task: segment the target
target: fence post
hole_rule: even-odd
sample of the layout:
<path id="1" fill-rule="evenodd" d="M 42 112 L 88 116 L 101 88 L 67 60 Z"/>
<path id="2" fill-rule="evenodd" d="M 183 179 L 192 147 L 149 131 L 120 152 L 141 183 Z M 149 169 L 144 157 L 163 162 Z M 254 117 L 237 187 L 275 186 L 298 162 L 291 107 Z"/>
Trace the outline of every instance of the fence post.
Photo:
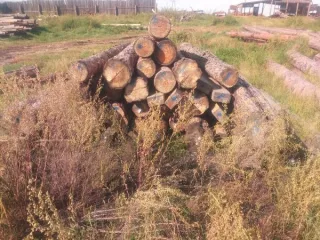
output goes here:
<path id="1" fill-rule="evenodd" d="M 139 14 L 138 13 L 138 7 L 139 6 L 135 5 L 135 15 Z"/>
<path id="2" fill-rule="evenodd" d="M 24 8 L 22 4 L 20 6 L 20 12 L 21 14 L 25 14 Z"/>
<path id="3" fill-rule="evenodd" d="M 57 4 L 56 7 L 56 12 L 59 17 L 61 15 L 61 11 L 59 6 Z"/>
<path id="4" fill-rule="evenodd" d="M 75 15 L 78 16 L 80 15 L 80 12 L 78 6 L 75 5 L 74 7 Z"/>
<path id="5" fill-rule="evenodd" d="M 38 5 L 39 15 L 43 15 L 43 13 L 41 4 Z"/>
<path id="6" fill-rule="evenodd" d="M 98 14 L 99 12 L 99 6 L 97 5 L 95 5 L 95 14 Z"/>
<path id="7" fill-rule="evenodd" d="M 119 11 L 117 5 L 115 8 L 115 15 L 118 16 L 119 15 Z"/>

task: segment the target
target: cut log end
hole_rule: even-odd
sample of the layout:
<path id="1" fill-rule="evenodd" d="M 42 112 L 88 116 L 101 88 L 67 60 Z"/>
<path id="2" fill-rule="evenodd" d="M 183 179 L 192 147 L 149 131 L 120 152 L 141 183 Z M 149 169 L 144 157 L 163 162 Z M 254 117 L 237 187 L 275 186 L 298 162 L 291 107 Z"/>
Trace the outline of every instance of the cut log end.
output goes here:
<path id="1" fill-rule="evenodd" d="M 167 39 L 168 40 L 163 40 L 157 43 L 156 46 L 154 57 L 155 57 L 156 62 L 163 66 L 168 66 L 172 64 L 176 59 L 177 55 L 177 49 L 174 43 L 171 41 Z"/>
<path id="2" fill-rule="evenodd" d="M 221 123 L 224 123 L 225 122 L 227 117 L 225 113 L 221 107 L 217 104 L 215 104 L 212 109 L 211 112 L 214 117 Z"/>
<path id="3" fill-rule="evenodd" d="M 170 96 L 169 96 L 165 102 L 166 106 L 170 109 L 171 109 L 171 110 L 175 108 L 183 98 L 184 97 L 184 93 L 181 90 L 177 89 L 176 90 L 172 92 Z"/>
<path id="4" fill-rule="evenodd" d="M 151 20 L 149 24 L 149 34 L 153 37 L 157 39 L 162 39 L 166 38 L 169 34 L 171 30 L 171 24 L 170 20 L 166 17 L 161 15 L 154 15 Z"/>
<path id="5" fill-rule="evenodd" d="M 149 112 L 150 114 L 150 109 L 147 103 L 145 102 L 137 102 L 139 103 L 135 103 L 132 107 L 132 109 L 133 113 L 137 116 L 135 117 L 142 118 L 148 116 Z"/>
<path id="6" fill-rule="evenodd" d="M 111 60 L 107 63 L 103 74 L 109 85 L 111 89 L 121 89 L 123 88 L 130 82 L 131 78 L 131 74 L 130 70 L 127 65 L 118 60 Z"/>
<path id="7" fill-rule="evenodd" d="M 148 105 L 150 108 L 153 107 L 163 105 L 165 102 L 165 97 L 163 93 L 155 93 L 157 94 L 150 95 L 147 99 Z"/>
<path id="8" fill-rule="evenodd" d="M 153 40 L 147 37 L 141 37 L 137 39 L 134 45 L 134 49 L 136 53 L 138 56 L 146 58 L 146 57 L 150 57 L 153 53 L 155 49 L 155 44 Z"/>
<path id="9" fill-rule="evenodd" d="M 137 67 L 137 72 L 140 76 L 148 79 L 153 77 L 155 75 L 156 71 L 156 65 L 152 59 L 150 58 L 141 58 L 138 60 Z"/>
<path id="10" fill-rule="evenodd" d="M 170 68 L 166 67 L 162 67 L 160 71 L 156 74 L 154 81 L 154 85 L 157 90 L 162 93 L 168 93 L 172 91 L 175 88 L 176 84 L 176 80 L 174 75 Z"/>
<path id="11" fill-rule="evenodd" d="M 125 96 L 124 96 L 127 102 L 130 103 L 139 101 L 144 100 L 148 97 L 149 93 L 148 88 L 148 81 L 145 79 L 141 77 L 136 77 L 138 78 L 135 78 L 126 86 L 125 91 Z"/>
<path id="12" fill-rule="evenodd" d="M 221 76 L 222 80 L 222 84 L 227 87 L 230 88 L 235 86 L 238 82 L 239 74 L 237 70 L 233 69 L 226 69 L 226 70 L 222 72 Z"/>
<path id="13" fill-rule="evenodd" d="M 76 62 L 78 63 L 73 64 L 69 70 L 69 73 L 71 77 L 71 79 L 75 79 L 73 80 L 80 82 L 84 82 L 88 80 L 89 74 L 89 73 L 85 64 L 80 62 Z"/>
<path id="14" fill-rule="evenodd" d="M 215 89 L 212 91 L 211 98 L 212 101 L 220 103 L 224 103 L 226 104 L 230 103 L 231 99 L 231 93 L 227 90 L 223 88 L 219 88 L 221 89 Z"/>
<path id="15" fill-rule="evenodd" d="M 203 93 L 199 91 L 195 91 L 193 97 L 193 103 L 195 107 L 199 110 L 200 114 L 201 115 L 205 113 L 209 107 L 209 100 L 207 96 Z"/>
<path id="16" fill-rule="evenodd" d="M 202 72 L 200 68 L 198 66 L 197 62 L 191 59 L 184 58 L 175 63 L 173 70 L 176 77 L 176 79 L 179 84 L 181 88 L 189 89 L 193 89 L 197 87 L 197 81 L 201 78 Z"/>

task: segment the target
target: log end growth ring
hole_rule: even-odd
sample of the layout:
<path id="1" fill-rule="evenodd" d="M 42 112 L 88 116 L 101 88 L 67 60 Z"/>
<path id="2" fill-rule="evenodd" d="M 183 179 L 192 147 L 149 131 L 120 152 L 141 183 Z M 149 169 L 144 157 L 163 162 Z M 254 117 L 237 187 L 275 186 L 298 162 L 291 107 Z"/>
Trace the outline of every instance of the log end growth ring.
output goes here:
<path id="1" fill-rule="evenodd" d="M 157 39 L 161 39 L 166 38 L 169 34 L 171 30 L 171 22 L 167 17 L 160 15 L 154 15 L 151 19 L 149 25 L 149 31 L 150 35 Z"/>
<path id="2" fill-rule="evenodd" d="M 129 67 L 125 64 L 119 60 L 110 60 L 107 64 L 104 70 L 104 74 L 103 74 L 107 81 L 107 82 L 112 89 L 122 89 L 130 82 L 131 78 L 131 73 Z"/>
<path id="3" fill-rule="evenodd" d="M 156 62 L 160 64 L 160 65 L 167 66 L 171 65 L 176 59 L 177 55 L 177 49 L 175 45 L 172 41 L 168 40 L 165 40 L 158 42 L 156 47 L 155 54 L 155 58 Z"/>
<path id="4" fill-rule="evenodd" d="M 73 79 L 77 80 L 78 82 L 82 82 L 87 81 L 90 76 L 89 75 L 88 77 L 89 73 L 85 64 L 80 62 L 78 62 L 71 66 L 69 73 Z"/>
<path id="5" fill-rule="evenodd" d="M 153 54 L 155 47 L 155 45 L 151 38 L 145 37 L 141 37 L 137 39 L 134 44 L 134 49 L 137 55 L 144 58 L 149 57 Z"/>
<path id="6" fill-rule="evenodd" d="M 222 74 L 222 84 L 227 87 L 230 88 L 236 85 L 238 81 L 239 75 L 238 71 L 230 68 L 230 69 L 225 70 Z"/>

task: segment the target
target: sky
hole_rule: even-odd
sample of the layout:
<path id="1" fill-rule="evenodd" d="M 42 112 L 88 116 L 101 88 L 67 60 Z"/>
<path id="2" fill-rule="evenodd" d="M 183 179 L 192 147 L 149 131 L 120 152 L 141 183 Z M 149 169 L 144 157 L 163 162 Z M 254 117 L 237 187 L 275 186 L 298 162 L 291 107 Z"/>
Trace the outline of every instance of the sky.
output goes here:
<path id="1" fill-rule="evenodd" d="M 227 11 L 228 10 L 230 5 L 235 4 L 237 4 L 246 1 L 244 0 L 157 0 L 158 8 L 160 9 L 166 7 L 174 7 L 174 2 L 175 4 L 176 9 L 181 10 L 192 10 L 190 9 L 197 10 L 203 10 L 207 12 L 211 12 L 223 10 L 223 11 Z M 315 4 L 320 4 L 320 0 L 313 0 L 314 5 Z"/>

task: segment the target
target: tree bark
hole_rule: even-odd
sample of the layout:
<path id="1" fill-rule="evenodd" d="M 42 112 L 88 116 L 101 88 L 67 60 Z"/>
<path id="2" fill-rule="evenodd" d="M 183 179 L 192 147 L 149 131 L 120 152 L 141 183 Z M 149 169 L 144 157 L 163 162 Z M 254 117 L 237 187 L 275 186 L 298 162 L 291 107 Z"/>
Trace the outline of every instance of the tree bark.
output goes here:
<path id="1" fill-rule="evenodd" d="M 176 79 L 173 73 L 170 68 L 166 67 L 162 67 L 158 73 L 156 75 L 154 79 L 154 85 L 157 91 L 158 91 L 165 94 L 170 92 L 175 88 L 176 84 Z"/>
<path id="2" fill-rule="evenodd" d="M 134 46 L 134 48 L 136 53 L 139 57 L 143 57 L 144 58 L 149 57 L 154 53 L 155 47 L 155 43 L 151 38 L 147 37 L 140 37 L 135 41 Z"/>
<path id="3" fill-rule="evenodd" d="M 106 63 L 104 68 L 103 75 L 111 88 L 114 89 L 121 89 L 125 87 L 130 81 L 137 63 L 138 57 L 134 50 L 133 45 L 133 43 L 129 45 L 122 51 L 117 55 L 112 58 Z"/>
<path id="4" fill-rule="evenodd" d="M 154 55 L 154 58 L 157 63 L 163 66 L 168 66 L 170 65 L 176 60 L 177 56 L 177 49 L 174 43 L 170 40 L 166 39 L 156 43 L 156 47 Z"/>
<path id="5" fill-rule="evenodd" d="M 202 72 L 200 68 L 198 66 L 197 62 L 191 59 L 186 58 L 182 58 L 182 59 L 178 61 L 174 64 L 173 71 L 177 81 L 180 87 L 186 89 L 193 89 L 197 87 L 197 81 L 201 78 Z"/>
<path id="6" fill-rule="evenodd" d="M 170 33 L 171 29 L 171 24 L 170 20 L 166 17 L 161 15 L 154 15 L 149 23 L 149 34 L 156 39 L 163 39 L 167 37 Z"/>
<path id="7" fill-rule="evenodd" d="M 199 110 L 200 114 L 201 115 L 205 113 L 209 108 L 209 100 L 207 96 L 203 93 L 199 91 L 196 90 L 193 95 L 193 103 L 195 107 Z"/>
<path id="8" fill-rule="evenodd" d="M 283 78 L 284 82 L 284 85 L 289 89 L 295 94 L 301 97 L 316 97 L 320 104 L 320 89 L 316 86 L 305 79 L 301 76 L 300 76 L 281 65 L 271 61 L 268 63 L 268 67 L 269 71 L 274 73 L 277 77 L 282 78 Z"/>
<path id="9" fill-rule="evenodd" d="M 134 78 L 126 87 L 125 90 L 125 94 L 124 96 L 127 102 L 130 103 L 140 101 L 147 99 L 148 95 L 149 95 L 148 86 L 148 81 L 144 78 L 140 77 L 136 77 L 138 78 Z"/>
<path id="10" fill-rule="evenodd" d="M 142 101 L 144 102 L 138 102 L 133 105 L 132 108 L 133 113 L 137 116 L 135 117 L 141 118 L 145 117 L 149 114 L 150 110 L 150 109 L 146 101 Z"/>
<path id="11" fill-rule="evenodd" d="M 120 44 L 122 45 L 115 46 L 105 51 L 93 56 L 80 60 L 71 66 L 69 70 L 69 73 L 72 79 L 79 82 L 87 82 L 95 76 L 100 75 L 102 74 L 103 68 L 106 62 L 113 57 L 118 54 L 125 48 L 130 44 Z"/>
<path id="12" fill-rule="evenodd" d="M 311 38 L 309 41 L 309 47 L 318 51 L 320 51 L 320 40 L 319 40 L 320 38 L 316 39 L 317 38 Z"/>
<path id="13" fill-rule="evenodd" d="M 223 62 L 215 56 L 209 52 L 205 52 L 198 49 L 187 43 L 180 44 L 180 51 L 185 57 L 190 58 L 196 61 L 201 68 L 207 72 L 210 77 L 217 81 L 224 86 L 229 88 L 234 86 L 237 84 L 239 75 L 237 70 L 233 67 Z"/>
<path id="14" fill-rule="evenodd" d="M 137 72 L 139 76 L 149 79 L 153 77 L 155 75 L 156 71 L 156 65 L 152 59 L 150 58 L 139 58 L 137 65 Z"/>
<path id="15" fill-rule="evenodd" d="M 177 106 L 184 96 L 184 92 L 180 91 L 182 90 L 176 89 L 170 94 L 170 95 L 165 102 L 165 104 L 168 108 L 172 110 L 173 109 Z"/>
<path id="16" fill-rule="evenodd" d="M 310 73 L 319 77 L 320 77 L 320 64 L 317 62 L 295 51 L 292 51 L 288 53 L 289 58 L 290 57 L 292 65 L 301 71 L 305 73 Z"/>
<path id="17" fill-rule="evenodd" d="M 291 40 L 296 38 L 296 36 L 282 34 L 274 35 L 276 34 L 266 33 L 254 33 L 242 31 L 231 31 L 233 32 L 228 32 L 227 35 L 234 38 L 240 38 L 246 40 L 258 40 L 269 41 L 275 39 L 286 41 Z"/>
<path id="18" fill-rule="evenodd" d="M 151 95 L 148 97 L 147 98 L 148 105 L 151 109 L 151 107 L 163 105 L 165 102 L 165 97 L 163 93 L 157 93 L 152 95 Z"/>

